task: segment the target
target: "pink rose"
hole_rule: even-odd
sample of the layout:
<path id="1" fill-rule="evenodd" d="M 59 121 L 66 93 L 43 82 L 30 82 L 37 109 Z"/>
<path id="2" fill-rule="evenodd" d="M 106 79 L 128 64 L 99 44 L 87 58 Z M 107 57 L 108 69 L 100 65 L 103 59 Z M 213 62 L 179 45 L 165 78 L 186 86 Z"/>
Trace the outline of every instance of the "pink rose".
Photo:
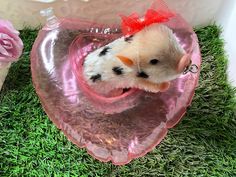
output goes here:
<path id="1" fill-rule="evenodd" d="M 16 30 L 15 30 L 13 26 L 9 21 L 3 20 L 0 19 L 0 62 L 10 62 L 15 61 L 19 58 L 22 53 L 23 47 L 23 43 L 19 36 L 19 32 Z"/>

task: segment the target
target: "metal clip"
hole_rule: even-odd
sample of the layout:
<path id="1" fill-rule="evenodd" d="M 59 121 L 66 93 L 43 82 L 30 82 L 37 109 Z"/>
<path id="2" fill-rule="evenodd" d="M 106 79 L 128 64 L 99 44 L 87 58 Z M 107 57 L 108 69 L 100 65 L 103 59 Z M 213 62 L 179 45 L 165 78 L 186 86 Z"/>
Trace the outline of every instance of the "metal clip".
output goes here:
<path id="1" fill-rule="evenodd" d="M 188 68 L 187 66 L 183 73 L 184 75 L 188 73 L 189 72 L 193 73 L 194 74 L 198 73 L 199 69 L 199 67 L 195 64 L 190 65 Z"/>

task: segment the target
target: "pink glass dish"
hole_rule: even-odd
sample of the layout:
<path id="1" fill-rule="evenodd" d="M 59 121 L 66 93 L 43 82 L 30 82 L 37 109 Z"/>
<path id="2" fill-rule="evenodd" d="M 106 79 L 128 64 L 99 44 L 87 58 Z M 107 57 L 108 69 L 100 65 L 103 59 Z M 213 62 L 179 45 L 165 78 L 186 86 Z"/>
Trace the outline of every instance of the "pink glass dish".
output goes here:
<path id="1" fill-rule="evenodd" d="M 46 113 L 56 126 L 63 131 L 67 138 L 79 147 L 83 147 L 95 158 L 105 162 L 110 161 L 117 165 L 125 164 L 129 162 L 133 159 L 144 155 L 160 143 L 167 133 L 168 129 L 176 125 L 186 112 L 186 108 L 190 105 L 198 82 L 199 74 L 188 73 L 171 82 L 171 88 L 166 92 L 154 94 L 132 89 L 122 95 L 108 98 L 100 96 L 88 88 L 88 87 L 81 76 L 82 62 L 80 55 L 85 55 L 96 48 L 105 44 L 121 36 L 119 28 L 115 25 L 101 25 L 79 20 L 65 19 L 59 19 L 57 25 L 51 26 L 46 25 L 39 33 L 32 50 L 31 57 L 31 67 L 34 86 Z M 174 32 L 179 41 L 186 51 L 192 54 L 192 62 L 200 68 L 201 58 L 197 37 L 190 26 L 178 15 L 173 19 L 165 24 L 175 31 Z M 91 42 L 93 38 L 99 38 L 100 42 L 95 45 Z"/>

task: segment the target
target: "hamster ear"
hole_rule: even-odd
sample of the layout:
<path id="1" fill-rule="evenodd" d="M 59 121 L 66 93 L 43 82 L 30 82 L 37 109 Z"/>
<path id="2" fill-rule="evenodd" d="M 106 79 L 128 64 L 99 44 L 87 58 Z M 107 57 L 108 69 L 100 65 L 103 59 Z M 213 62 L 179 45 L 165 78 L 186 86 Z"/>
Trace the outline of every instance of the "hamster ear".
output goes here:
<path id="1" fill-rule="evenodd" d="M 163 92 L 169 89 L 170 85 L 170 82 L 164 82 L 159 85 L 160 92 Z"/>
<path id="2" fill-rule="evenodd" d="M 191 60 L 191 56 L 189 54 L 185 54 L 180 60 L 178 64 L 176 69 L 178 73 L 183 72 L 186 67 L 190 64 Z"/>
<path id="3" fill-rule="evenodd" d="M 122 63 L 129 67 L 133 66 L 134 63 L 130 58 L 118 55 L 119 56 L 116 56 Z"/>

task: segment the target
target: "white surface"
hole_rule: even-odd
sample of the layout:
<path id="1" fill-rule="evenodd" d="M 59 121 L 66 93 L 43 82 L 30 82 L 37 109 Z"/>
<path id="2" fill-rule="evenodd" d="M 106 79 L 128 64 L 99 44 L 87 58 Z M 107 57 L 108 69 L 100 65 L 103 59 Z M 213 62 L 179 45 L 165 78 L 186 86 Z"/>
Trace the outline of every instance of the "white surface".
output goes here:
<path id="1" fill-rule="evenodd" d="M 53 7 L 57 16 L 78 16 L 90 19 L 95 19 L 99 21 L 108 22 L 115 19 L 110 18 L 116 16 L 116 20 L 120 20 L 117 16 L 118 12 L 124 13 L 126 12 L 127 14 L 136 11 L 143 12 L 145 8 L 149 7 L 149 4 L 154 0 L 0 0 L 0 17 L 11 20 L 14 24 L 17 29 L 21 29 L 25 25 L 34 26 L 38 26 L 40 23 L 44 23 L 44 18 L 40 17 L 39 11 L 48 7 Z M 221 4 L 224 0 L 166 0 L 169 6 L 174 9 L 180 13 L 186 18 L 188 22 L 194 25 L 203 25 L 207 24 L 214 19 Z M 111 14 L 109 18 L 104 18 L 103 14 Z M 48 3 L 42 3 L 37 1 L 42 1 Z M 101 10 L 104 13 L 100 13 Z"/>
<path id="2" fill-rule="evenodd" d="M 236 47 L 235 43 L 236 39 L 236 30 L 235 32 L 236 26 L 236 1 L 234 0 L 227 0 L 227 3 L 224 3 L 218 15 L 217 20 L 218 24 L 222 26 L 224 30 L 223 34 L 222 35 L 225 40 L 225 49 L 229 57 L 229 63 L 228 67 L 229 79 L 235 87 L 236 85 Z"/>

